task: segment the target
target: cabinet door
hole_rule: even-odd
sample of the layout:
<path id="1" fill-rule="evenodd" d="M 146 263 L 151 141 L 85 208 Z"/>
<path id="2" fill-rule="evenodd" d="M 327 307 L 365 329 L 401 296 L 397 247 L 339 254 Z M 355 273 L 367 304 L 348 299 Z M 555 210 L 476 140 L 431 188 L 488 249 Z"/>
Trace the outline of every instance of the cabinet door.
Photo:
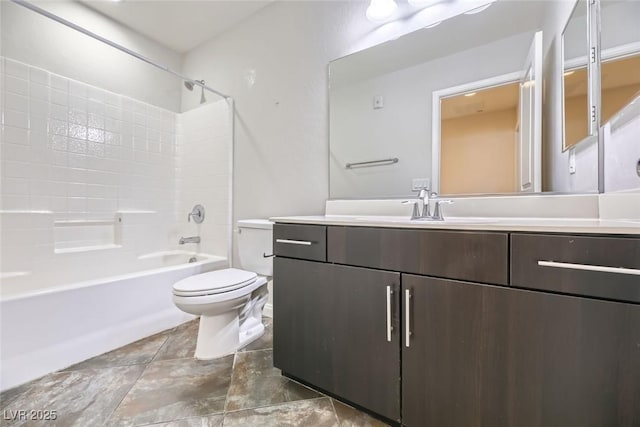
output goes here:
<path id="1" fill-rule="evenodd" d="M 399 327 L 399 274 L 373 270 L 276 257 L 274 264 L 274 364 L 286 374 L 298 378 L 392 420 L 400 420 L 400 350 Z M 395 292 L 391 295 L 389 311 L 394 328 L 388 341 L 387 330 L 387 287 Z"/>
<path id="2" fill-rule="evenodd" d="M 403 297 L 408 289 L 412 296 L 408 311 L 411 334 L 408 348 L 403 341 L 403 424 L 409 427 L 438 426 L 640 426 L 640 306 L 576 297 L 550 294 L 408 275 L 402 275 Z"/>

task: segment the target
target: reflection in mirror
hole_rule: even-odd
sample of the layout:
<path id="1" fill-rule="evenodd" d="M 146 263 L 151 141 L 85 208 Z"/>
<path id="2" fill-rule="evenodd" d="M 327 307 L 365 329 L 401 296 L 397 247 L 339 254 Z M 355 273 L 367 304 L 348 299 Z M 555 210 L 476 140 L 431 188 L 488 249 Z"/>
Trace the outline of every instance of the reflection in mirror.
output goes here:
<path id="1" fill-rule="evenodd" d="M 604 190 L 608 192 L 624 190 L 638 191 L 640 187 L 640 175 L 637 168 L 640 163 L 640 145 L 637 138 L 640 132 L 640 2 L 636 0 L 616 1 L 601 1 L 601 82 L 602 90 L 601 95 L 604 153 L 603 165 L 604 173 Z"/>
<path id="2" fill-rule="evenodd" d="M 601 53 L 602 63 L 601 67 L 602 105 L 602 123 L 606 123 L 618 112 L 640 94 L 640 2 L 636 0 L 627 0 L 625 1 L 603 1 L 601 8 L 601 41 L 602 49 Z"/>
<path id="3" fill-rule="evenodd" d="M 588 82 L 587 61 L 589 49 L 588 41 L 587 4 L 587 0 L 578 0 L 562 36 L 564 59 L 563 95 L 564 109 L 564 150 L 568 149 L 582 141 L 590 135 L 589 119 Z"/>
<path id="4" fill-rule="evenodd" d="M 417 188 L 427 182 L 433 190 L 438 190 L 440 176 L 440 134 L 441 120 L 463 120 L 461 115 L 440 117 L 440 100 L 434 101 L 434 93 L 447 97 L 518 81 L 524 86 L 525 71 L 541 64 L 528 60 L 534 35 L 544 27 L 546 19 L 556 14 L 558 3 L 547 1 L 497 1 L 481 13 L 473 15 L 459 15 L 444 21 L 436 27 L 422 29 L 396 39 L 331 62 L 329 68 L 330 160 L 330 198 L 371 198 L 408 197 Z M 502 186 L 476 186 L 474 181 L 491 180 L 480 171 L 491 168 L 476 156 L 475 173 L 459 159 L 452 163 L 460 170 L 467 169 L 466 186 L 441 188 L 439 193 L 485 193 L 540 190 L 539 179 L 534 172 L 540 169 L 539 146 L 541 122 L 539 117 L 524 123 L 520 120 L 520 130 L 524 124 L 528 132 L 520 132 L 518 140 L 513 136 L 516 126 L 512 123 L 509 130 L 511 146 L 508 151 L 512 163 L 504 174 L 510 176 L 509 183 Z M 398 158 L 397 162 L 379 162 L 367 167 L 347 168 L 346 164 Z M 541 85 L 530 82 L 522 88 L 529 90 L 532 102 L 540 98 L 538 89 Z M 468 137 L 454 134 L 457 128 L 443 124 L 445 133 L 468 143 Z M 549 26 L 558 35 L 565 23 L 554 23 Z M 532 113 L 541 106 L 526 103 L 527 111 Z M 531 72 L 530 77 L 541 78 L 541 72 Z M 444 92 L 458 87 L 456 92 Z M 507 80 L 495 81 L 509 75 Z M 446 150 L 450 160 L 452 151 Z"/>
<path id="5" fill-rule="evenodd" d="M 515 166 L 518 125 L 519 82 L 512 82 L 506 84 L 448 97 L 441 99 L 441 127 L 440 192 L 444 194 L 502 193 L 518 192 L 517 170 Z"/>
<path id="6" fill-rule="evenodd" d="M 602 92 L 602 123 L 607 122 L 634 99 L 640 95 L 640 53 L 636 53 L 631 55 L 604 61 L 601 66 Z"/>

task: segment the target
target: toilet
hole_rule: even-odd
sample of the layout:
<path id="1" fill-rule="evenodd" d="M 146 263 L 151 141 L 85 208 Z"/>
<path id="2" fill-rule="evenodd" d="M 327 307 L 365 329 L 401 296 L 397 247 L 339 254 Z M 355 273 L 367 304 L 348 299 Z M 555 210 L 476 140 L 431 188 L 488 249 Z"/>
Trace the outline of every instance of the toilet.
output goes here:
<path id="1" fill-rule="evenodd" d="M 273 223 L 267 220 L 240 220 L 238 224 L 238 250 L 241 269 L 231 268 L 194 275 L 175 283 L 173 287 L 173 301 L 178 308 L 187 313 L 200 316 L 200 320 L 195 355 L 197 359 L 212 359 L 231 354 L 260 337 L 265 332 L 262 320 L 262 311 L 268 299 L 267 281 L 273 272 L 272 251 L 272 235 Z"/>

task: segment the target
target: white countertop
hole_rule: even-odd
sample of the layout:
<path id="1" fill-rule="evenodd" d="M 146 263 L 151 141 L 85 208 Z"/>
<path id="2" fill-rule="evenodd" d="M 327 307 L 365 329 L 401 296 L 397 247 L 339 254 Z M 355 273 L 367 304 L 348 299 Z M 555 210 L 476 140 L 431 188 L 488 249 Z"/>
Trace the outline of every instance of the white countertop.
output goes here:
<path id="1" fill-rule="evenodd" d="M 484 217 L 449 217 L 442 221 L 425 221 L 411 220 L 406 216 L 340 215 L 323 215 L 319 216 L 296 216 L 274 217 L 270 219 L 275 222 L 286 223 L 350 226 L 396 228 L 435 229 L 460 230 L 511 231 L 536 232 L 612 234 L 627 234 L 640 235 L 640 220 L 587 219 L 549 218 L 526 218 L 522 217 L 514 218 Z"/>

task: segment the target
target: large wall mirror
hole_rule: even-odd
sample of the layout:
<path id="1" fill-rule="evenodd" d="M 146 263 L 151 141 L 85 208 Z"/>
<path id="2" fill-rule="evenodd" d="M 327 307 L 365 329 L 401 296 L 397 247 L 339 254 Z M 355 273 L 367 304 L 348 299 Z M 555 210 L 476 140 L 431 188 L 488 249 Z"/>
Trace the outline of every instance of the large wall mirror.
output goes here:
<path id="1" fill-rule="evenodd" d="M 425 28 L 396 39 L 331 62 L 329 66 L 330 80 L 330 197 L 334 199 L 347 198 L 381 198 L 408 197 L 417 188 L 428 186 L 442 194 L 482 194 L 536 192 L 541 190 L 541 176 L 545 167 L 542 155 L 542 65 L 545 26 L 562 14 L 557 9 L 567 8 L 561 2 L 540 0 L 523 2 L 497 1 L 481 13 L 458 15 L 431 28 Z M 561 23 L 555 34 L 560 34 L 565 22 Z"/>

